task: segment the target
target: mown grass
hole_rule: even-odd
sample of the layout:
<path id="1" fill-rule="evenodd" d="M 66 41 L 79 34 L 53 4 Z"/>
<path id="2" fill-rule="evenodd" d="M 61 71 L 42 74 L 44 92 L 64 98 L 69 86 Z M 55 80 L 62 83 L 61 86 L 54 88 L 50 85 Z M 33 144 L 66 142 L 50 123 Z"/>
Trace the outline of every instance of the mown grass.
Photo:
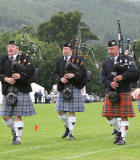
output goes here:
<path id="1" fill-rule="evenodd" d="M 102 103 L 98 102 L 99 103 L 94 103 L 86 104 L 86 112 L 82 113 L 77 113 L 77 122 L 74 130 L 75 140 L 71 141 L 67 139 L 62 139 L 60 138 L 64 130 L 64 125 L 59 119 L 56 112 L 54 110 L 54 105 L 48 104 L 39 104 L 35 105 L 35 107 L 37 114 L 36 116 L 28 117 L 23 118 L 25 126 L 22 138 L 22 144 L 16 146 L 11 144 L 12 135 L 11 134 L 10 129 L 5 126 L 1 119 L 0 124 L 0 160 L 74 160 L 133 160 L 140 160 L 140 154 L 139 152 L 140 148 L 140 114 L 138 111 L 136 101 L 134 104 L 136 114 L 136 118 L 130 118 L 130 125 L 127 136 L 127 140 L 126 145 L 120 146 L 112 144 L 114 137 L 111 135 L 112 129 L 108 124 L 105 118 L 101 117 L 102 107 Z M 35 124 L 39 126 L 38 130 L 36 133 L 34 127 Z"/>

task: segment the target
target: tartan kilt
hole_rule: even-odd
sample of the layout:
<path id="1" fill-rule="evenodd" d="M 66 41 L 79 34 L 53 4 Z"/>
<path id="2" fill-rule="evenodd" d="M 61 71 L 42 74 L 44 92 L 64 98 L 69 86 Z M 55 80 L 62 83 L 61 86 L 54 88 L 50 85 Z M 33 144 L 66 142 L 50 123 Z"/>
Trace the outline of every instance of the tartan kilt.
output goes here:
<path id="1" fill-rule="evenodd" d="M 30 116 L 36 114 L 31 100 L 30 95 L 29 93 L 25 93 L 19 92 L 17 93 L 16 93 L 18 100 L 17 105 L 15 106 L 10 106 L 6 105 L 6 96 L 3 96 L 2 105 L 0 112 L 0 115 L 11 116 Z"/>
<path id="2" fill-rule="evenodd" d="M 59 92 L 55 107 L 55 110 L 58 111 L 58 110 L 68 112 L 84 112 L 85 110 L 85 106 L 83 100 L 82 93 L 81 95 L 81 90 L 78 89 L 73 86 L 73 96 L 71 100 L 69 101 L 65 101 L 63 98 L 63 92 Z"/>
<path id="3" fill-rule="evenodd" d="M 127 93 L 119 93 L 120 95 L 120 102 L 119 104 L 115 104 L 113 105 L 109 99 L 108 94 L 106 95 L 105 100 L 103 107 L 102 114 L 103 117 L 135 117 L 134 109 L 133 106 L 132 102 L 132 98 L 130 94 L 130 92 L 125 92 Z"/>

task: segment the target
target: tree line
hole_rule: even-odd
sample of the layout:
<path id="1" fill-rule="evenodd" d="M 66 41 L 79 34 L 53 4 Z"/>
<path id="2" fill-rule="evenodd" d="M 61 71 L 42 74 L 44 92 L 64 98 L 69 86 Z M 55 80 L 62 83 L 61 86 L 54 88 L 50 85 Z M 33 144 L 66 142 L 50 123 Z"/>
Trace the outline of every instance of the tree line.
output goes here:
<path id="1" fill-rule="evenodd" d="M 98 35 L 92 33 L 89 27 L 86 23 L 82 21 L 82 14 L 78 11 L 71 12 L 66 12 L 68 13 L 60 12 L 52 16 L 50 20 L 39 25 L 36 31 L 33 26 L 27 26 L 24 40 L 24 44 L 28 44 L 28 42 L 33 41 L 33 46 L 30 51 L 29 56 L 31 57 L 34 64 L 36 68 L 39 68 L 39 75 L 36 80 L 36 82 L 43 86 L 47 91 L 51 90 L 54 83 L 53 73 L 53 69 L 57 58 L 62 55 L 62 47 L 64 42 L 72 41 L 74 45 L 74 43 L 76 38 L 79 24 L 82 28 L 81 31 L 82 43 L 87 43 L 90 49 L 86 48 L 82 50 L 82 54 L 85 59 L 85 65 L 88 70 L 92 71 L 93 75 L 92 80 L 88 83 L 86 88 L 88 93 L 94 93 L 98 95 L 105 95 L 105 90 L 103 85 L 100 81 L 100 72 L 102 61 L 108 56 L 106 44 L 104 45 L 94 45 L 95 41 L 100 41 Z M 13 32 L 5 32 L 0 34 L 0 55 L 7 54 L 7 45 L 10 40 L 15 40 L 20 47 L 20 42 L 22 34 L 22 28 Z M 140 40 L 138 40 L 136 46 L 136 53 L 137 57 L 139 57 L 140 45 Z M 91 48 L 92 48 L 99 66 L 99 69 L 97 68 L 92 56 L 91 52 Z M 40 54 L 38 53 L 35 56 L 34 53 L 35 49 L 41 44 Z M 28 49 L 28 45 L 23 46 L 23 52 L 26 52 Z M 136 59 L 139 65 L 139 58 Z M 39 58 L 41 53 L 41 57 L 43 61 Z"/>
<path id="2" fill-rule="evenodd" d="M 124 28 L 123 32 L 126 38 L 139 38 L 140 34 L 139 28 L 140 22 L 140 2 L 134 3 L 124 0 L 87 0 L 89 1 L 81 0 L 75 0 L 77 1 L 71 0 L 68 1 L 64 0 L 52 0 L 54 1 L 48 0 L 23 0 L 25 1 L 17 0 L 12 0 L 13 3 L 9 4 L 9 0 L 0 0 L 0 32 L 7 31 L 11 31 L 19 29 L 23 24 L 28 25 L 33 25 L 36 29 L 39 25 L 41 23 L 49 20 L 52 15 L 61 11 L 65 12 L 77 10 L 83 14 L 82 18 L 90 27 L 91 31 L 95 33 L 100 37 L 100 41 L 97 42 L 104 45 L 105 41 L 116 37 L 117 31 L 116 26 L 116 19 L 119 18 L 122 20 L 122 28 Z"/>

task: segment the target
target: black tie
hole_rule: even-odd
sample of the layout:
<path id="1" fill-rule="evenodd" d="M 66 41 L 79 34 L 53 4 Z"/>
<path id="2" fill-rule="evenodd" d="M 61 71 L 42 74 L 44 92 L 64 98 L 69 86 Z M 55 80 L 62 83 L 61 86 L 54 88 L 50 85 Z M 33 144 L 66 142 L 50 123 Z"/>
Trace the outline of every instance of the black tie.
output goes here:
<path id="1" fill-rule="evenodd" d="M 111 57 L 112 64 L 114 64 L 115 58 L 113 57 Z"/>
<path id="2" fill-rule="evenodd" d="M 12 61 L 14 58 L 15 57 L 11 56 L 8 58 Z"/>
<path id="3" fill-rule="evenodd" d="M 64 59 L 67 63 L 68 60 L 68 57 L 66 55 Z"/>

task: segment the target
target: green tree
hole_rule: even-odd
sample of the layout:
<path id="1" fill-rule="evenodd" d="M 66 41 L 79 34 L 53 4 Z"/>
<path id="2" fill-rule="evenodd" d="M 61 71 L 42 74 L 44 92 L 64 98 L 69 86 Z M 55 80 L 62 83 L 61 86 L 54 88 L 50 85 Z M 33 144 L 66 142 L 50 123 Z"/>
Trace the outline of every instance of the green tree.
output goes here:
<path id="1" fill-rule="evenodd" d="M 49 43 L 49 44 L 45 42 L 42 42 L 41 53 L 43 61 L 40 60 L 39 55 L 35 56 L 34 60 L 33 60 L 36 67 L 39 68 L 40 68 L 39 71 L 39 77 L 38 75 L 37 80 L 36 82 L 45 87 L 47 91 L 50 91 L 52 88 L 53 83 L 54 85 L 53 71 L 54 65 L 56 61 L 56 59 L 62 55 L 62 53 L 61 49 L 57 43 Z"/>
<path id="2" fill-rule="evenodd" d="M 140 69 L 140 39 L 138 39 L 136 43 L 135 51 L 136 59 L 136 64 Z"/>
<path id="3" fill-rule="evenodd" d="M 91 53 L 91 49 L 89 52 L 88 50 L 88 55 L 85 61 L 85 65 L 87 69 L 91 71 L 93 75 L 91 81 L 87 83 L 86 90 L 87 88 L 87 93 L 91 93 L 90 94 L 94 93 L 98 95 L 104 95 L 105 93 L 105 89 L 103 84 L 100 80 L 100 74 L 102 62 L 107 56 L 107 51 L 106 47 L 102 46 L 97 46 L 93 51 L 96 58 L 96 60 L 99 66 L 99 68 L 97 68 L 94 59 L 93 61 L 93 57 Z"/>
<path id="4" fill-rule="evenodd" d="M 0 55 L 3 55 L 7 53 L 7 45 L 9 40 L 11 36 L 12 35 L 8 32 L 3 32 L 5 33 L 1 33 L 0 36 Z"/>
<path id="5" fill-rule="evenodd" d="M 28 42 L 32 41 L 33 42 L 33 46 L 29 55 L 31 57 L 35 67 L 39 68 L 40 72 L 38 78 L 37 76 L 36 82 L 43 86 L 44 86 L 47 91 L 50 91 L 54 82 L 52 81 L 53 77 L 53 69 L 57 58 L 61 56 L 62 54 L 62 48 L 60 48 L 59 44 L 56 42 L 49 43 L 42 41 L 39 40 L 33 27 L 29 25 L 26 29 L 26 32 L 24 38 L 24 44 L 27 44 L 27 45 L 23 46 L 22 49 L 25 54 L 28 49 Z M 93 75 L 93 77 L 91 81 L 87 84 L 87 92 L 90 93 L 95 93 L 97 94 L 104 93 L 104 87 L 100 81 L 100 69 L 97 69 L 93 60 L 93 58 L 91 54 L 91 51 L 86 50 L 84 51 L 83 52 L 83 57 L 87 52 L 88 54 L 88 55 L 85 61 L 85 64 L 87 69 L 92 71 Z M 16 41 L 19 47 L 23 29 L 22 28 L 18 30 L 13 32 L 9 32 L 1 33 L 0 36 L 0 55 L 8 53 L 7 52 L 7 45 L 9 40 L 16 40 Z M 99 46 L 95 48 L 94 49 L 95 56 L 99 64 L 99 65 L 101 69 L 101 64 L 103 60 L 106 56 L 106 48 L 102 46 Z M 34 50 L 40 45 L 41 45 L 40 54 L 38 52 L 35 56 L 34 54 Z M 42 59 L 44 61 L 41 61 L 40 56 L 41 53 Z"/>
<path id="6" fill-rule="evenodd" d="M 86 23 L 82 22 L 81 21 L 82 13 L 81 13 L 78 11 L 72 11 L 74 12 L 70 12 L 64 13 L 65 12 L 60 12 L 51 17 L 50 21 L 40 24 L 37 31 L 37 34 L 39 38 L 39 40 L 49 42 L 57 42 L 62 48 L 63 43 L 68 41 L 75 40 L 77 33 L 78 27 L 79 25 L 85 28 L 83 29 L 82 30 L 82 34 L 81 32 L 84 41 L 91 40 L 98 40 L 98 37 L 92 33 Z"/>
<path id="7" fill-rule="evenodd" d="M 61 56 L 61 52 L 62 52 L 58 44 L 56 43 L 48 43 L 41 41 L 37 38 L 36 33 L 33 27 L 32 26 L 28 26 L 26 29 L 26 32 L 24 36 L 24 41 L 23 39 L 24 46 L 22 47 L 22 51 L 23 53 L 27 53 L 28 47 L 29 42 L 32 41 L 33 43 L 33 45 L 31 49 L 30 50 L 29 55 L 32 60 L 33 63 L 36 68 L 39 68 L 39 75 L 36 80 L 36 82 L 43 86 L 48 91 L 50 91 L 52 87 L 53 81 L 52 82 L 53 73 L 53 69 L 55 62 L 56 59 Z M 7 54 L 7 45 L 10 40 L 14 40 L 16 41 L 18 46 L 20 47 L 20 43 L 23 29 L 22 28 L 14 32 L 9 32 L 1 33 L 0 36 L 0 55 Z M 40 53 L 36 53 L 34 56 L 35 51 L 40 44 L 41 46 Z"/>

